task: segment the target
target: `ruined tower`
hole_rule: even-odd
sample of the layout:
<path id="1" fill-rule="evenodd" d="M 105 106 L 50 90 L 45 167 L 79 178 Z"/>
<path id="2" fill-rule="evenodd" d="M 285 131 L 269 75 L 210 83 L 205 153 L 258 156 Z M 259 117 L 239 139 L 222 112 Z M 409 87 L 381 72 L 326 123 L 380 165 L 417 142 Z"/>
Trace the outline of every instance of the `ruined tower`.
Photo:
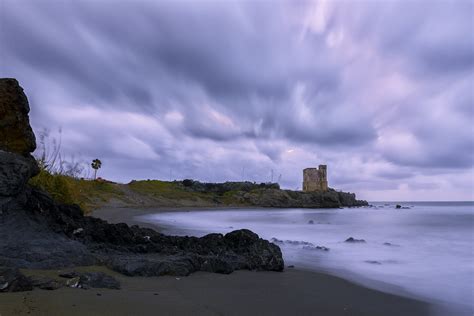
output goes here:
<path id="1" fill-rule="evenodd" d="M 319 168 L 307 168 L 303 170 L 303 191 L 308 192 L 313 192 L 317 191 L 319 192 L 323 192 L 328 190 L 327 172 L 327 165 L 319 165 Z"/>

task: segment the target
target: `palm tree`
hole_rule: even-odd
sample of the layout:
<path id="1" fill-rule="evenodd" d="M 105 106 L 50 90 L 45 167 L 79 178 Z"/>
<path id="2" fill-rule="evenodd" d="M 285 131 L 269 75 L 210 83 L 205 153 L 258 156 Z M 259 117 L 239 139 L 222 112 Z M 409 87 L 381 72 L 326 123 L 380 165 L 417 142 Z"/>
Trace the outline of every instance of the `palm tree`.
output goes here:
<path id="1" fill-rule="evenodd" d="M 100 167 L 101 169 L 102 162 L 98 159 L 94 159 L 91 164 L 91 166 L 94 170 L 94 181 L 96 178 L 97 172 Z"/>

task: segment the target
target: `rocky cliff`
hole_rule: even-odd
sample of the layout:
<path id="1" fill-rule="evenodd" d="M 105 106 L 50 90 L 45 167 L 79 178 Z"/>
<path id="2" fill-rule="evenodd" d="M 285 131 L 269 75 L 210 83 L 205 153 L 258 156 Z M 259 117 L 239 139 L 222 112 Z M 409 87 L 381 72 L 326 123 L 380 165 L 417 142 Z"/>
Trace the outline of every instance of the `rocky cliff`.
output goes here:
<path id="1" fill-rule="evenodd" d="M 283 270 L 284 264 L 279 247 L 261 238 L 249 230 L 240 230 L 225 234 L 211 234 L 201 238 L 166 236 L 153 230 L 124 224 L 110 224 L 94 217 L 85 217 L 79 206 L 60 204 L 56 202 L 43 191 L 27 186 L 28 180 L 39 171 L 31 153 L 36 147 L 35 138 L 28 120 L 29 105 L 23 90 L 15 79 L 0 79 L 0 292 L 22 289 L 31 289 L 31 284 L 14 268 L 36 268 L 47 269 L 99 264 L 128 275 L 154 276 L 167 274 L 176 275 L 187 275 L 198 270 L 222 273 L 229 273 L 238 269 L 268 270 L 277 271 Z"/>

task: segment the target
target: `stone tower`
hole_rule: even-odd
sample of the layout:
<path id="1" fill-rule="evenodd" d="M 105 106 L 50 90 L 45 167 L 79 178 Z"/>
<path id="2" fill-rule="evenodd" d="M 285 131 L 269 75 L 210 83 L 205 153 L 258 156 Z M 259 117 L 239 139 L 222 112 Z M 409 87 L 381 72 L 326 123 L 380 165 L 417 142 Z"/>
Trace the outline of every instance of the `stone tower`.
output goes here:
<path id="1" fill-rule="evenodd" d="M 303 170 L 303 192 L 323 192 L 328 190 L 327 171 L 327 165 L 319 165 L 319 168 L 307 168 Z"/>

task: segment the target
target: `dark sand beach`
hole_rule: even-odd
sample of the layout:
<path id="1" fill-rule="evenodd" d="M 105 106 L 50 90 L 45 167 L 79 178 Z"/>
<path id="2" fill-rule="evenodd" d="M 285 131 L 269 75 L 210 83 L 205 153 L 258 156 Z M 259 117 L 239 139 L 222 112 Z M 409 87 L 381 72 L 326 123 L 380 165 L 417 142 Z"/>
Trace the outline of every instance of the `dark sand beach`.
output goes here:
<path id="1" fill-rule="evenodd" d="M 92 271 L 102 271 L 115 277 L 122 283 L 122 290 L 92 289 L 87 290 L 63 288 L 55 291 L 36 290 L 29 292 L 5 293 L 0 296 L 0 312 L 1 316 L 14 315 L 237 315 L 430 315 L 431 306 L 423 302 L 376 291 L 359 286 L 339 278 L 323 274 L 290 269 L 280 272 L 264 272 L 238 271 L 228 275 L 200 272 L 187 277 L 127 277 L 101 267 L 89 267 L 77 270 Z M 41 273 L 52 276 L 58 271 L 45 271 Z"/>

